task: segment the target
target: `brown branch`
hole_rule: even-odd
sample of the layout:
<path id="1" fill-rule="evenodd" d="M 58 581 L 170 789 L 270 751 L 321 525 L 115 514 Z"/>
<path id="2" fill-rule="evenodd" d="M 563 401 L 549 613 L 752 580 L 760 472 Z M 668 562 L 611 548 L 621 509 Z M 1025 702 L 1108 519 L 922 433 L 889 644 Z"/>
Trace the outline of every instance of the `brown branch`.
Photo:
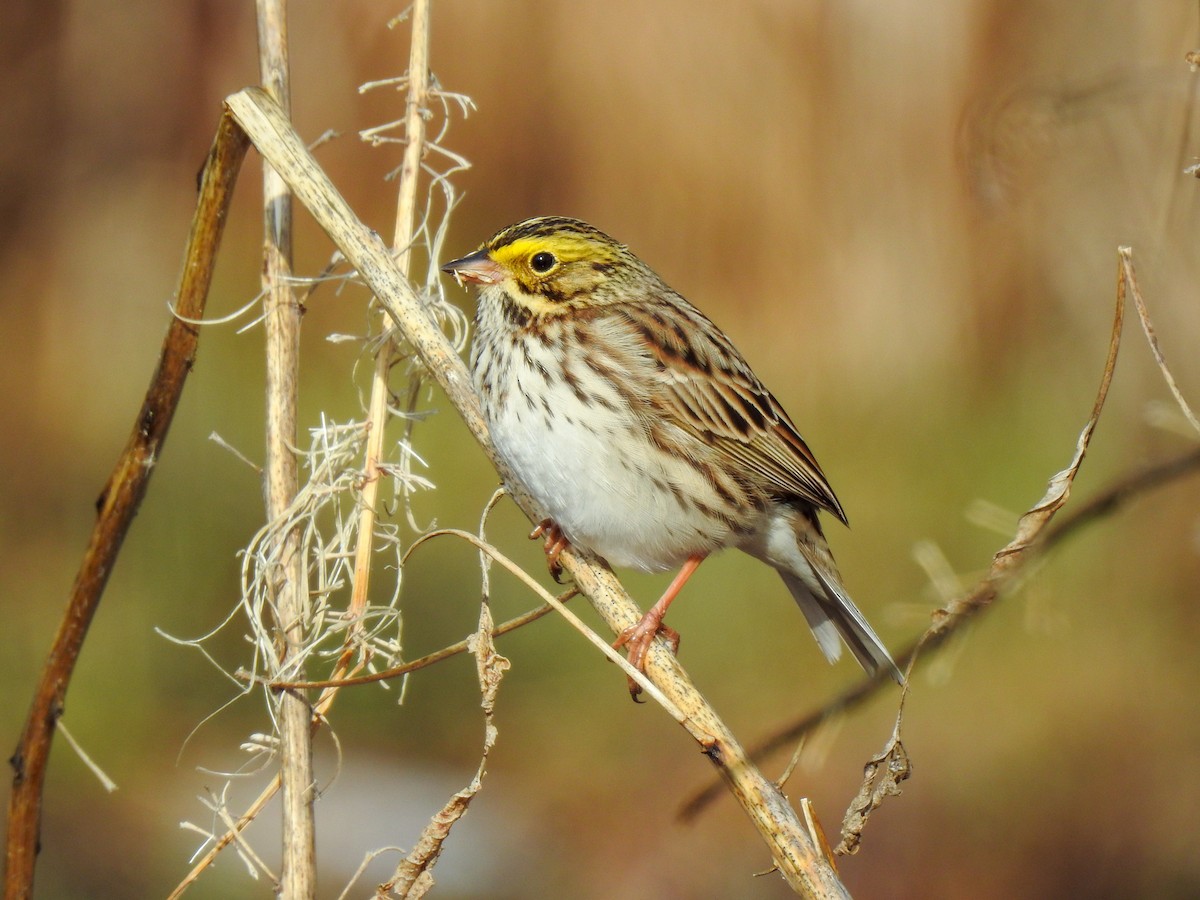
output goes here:
<path id="1" fill-rule="evenodd" d="M 425 150 L 425 116 L 429 92 L 429 0 L 418 0 L 413 7 L 405 123 L 405 150 L 399 174 L 396 217 L 392 246 L 396 254 L 396 266 L 406 279 L 409 272 L 413 239 L 417 189 L 421 159 Z M 388 377 L 397 349 L 397 340 L 391 336 L 377 351 L 367 418 L 370 430 L 365 451 L 365 481 L 361 495 L 352 594 L 349 610 L 351 617 L 360 618 L 366 611 L 376 516 L 376 505 L 382 477 L 378 464 L 383 455 L 385 427 L 388 417 Z M 338 668 L 344 672 L 358 629 L 353 626 L 347 636 L 346 652 L 339 661 Z"/>
<path id="2" fill-rule="evenodd" d="M 1144 334 L 1157 366 L 1180 410 L 1196 432 L 1200 432 L 1200 421 L 1185 398 L 1166 362 L 1165 357 L 1149 314 L 1148 307 L 1141 293 L 1130 252 L 1124 252 L 1121 258 L 1123 275 L 1129 286 Z"/>
<path id="3" fill-rule="evenodd" d="M 186 379 L 196 358 L 198 329 L 192 322 L 202 318 L 232 189 L 248 145 L 246 135 L 227 117 L 223 117 L 203 172 L 198 203 L 187 244 L 185 261 L 176 295 L 176 317 L 167 330 L 156 369 L 127 444 L 97 503 L 98 515 L 66 608 L 35 692 L 22 736 L 10 761 L 15 773 L 8 814 L 4 892 L 5 900 L 22 900 L 31 896 L 40 831 L 42 796 L 50 747 L 75 664 L 117 556 L 158 461 Z"/>
<path id="4" fill-rule="evenodd" d="M 1093 523 L 1118 512 L 1125 506 L 1142 495 L 1179 479 L 1200 471 L 1200 446 L 1173 458 L 1147 467 L 1115 482 L 1094 497 L 1064 516 L 1056 526 L 1047 531 L 1041 543 L 1040 552 L 1046 552 Z"/>
<path id="5" fill-rule="evenodd" d="M 471 641 L 469 637 L 416 659 L 385 670 L 358 676 L 307 682 L 272 682 L 267 685 L 274 691 L 290 690 L 331 689 L 357 686 L 395 679 L 469 651 Z M 549 604 L 543 604 L 494 628 L 493 635 L 499 637 L 539 619 L 554 611 L 554 607 Z M 557 598 L 564 603 L 579 592 L 572 588 Z M 248 680 L 255 679 L 249 673 L 239 672 L 238 677 Z"/>

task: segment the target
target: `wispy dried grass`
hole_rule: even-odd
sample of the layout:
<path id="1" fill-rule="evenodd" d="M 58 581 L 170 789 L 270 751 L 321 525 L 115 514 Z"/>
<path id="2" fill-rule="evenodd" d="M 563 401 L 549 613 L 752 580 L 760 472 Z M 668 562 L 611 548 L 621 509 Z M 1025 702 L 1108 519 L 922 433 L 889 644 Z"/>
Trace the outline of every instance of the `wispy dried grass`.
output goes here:
<path id="1" fill-rule="evenodd" d="M 414 412 L 424 384 L 424 365 L 385 316 L 373 315 L 361 344 L 375 359 L 371 391 L 361 420 L 339 423 L 326 420 L 311 430 L 308 448 L 301 453 L 303 478 L 292 499 L 253 536 L 242 555 L 240 617 L 228 616 L 222 627 L 245 627 L 250 659 L 223 673 L 244 685 L 243 692 L 262 691 L 272 728 L 271 737 L 251 739 L 242 746 L 263 764 L 281 751 L 281 703 L 304 695 L 302 689 L 271 690 L 272 683 L 303 681 L 322 668 L 336 681 L 351 672 L 372 672 L 396 666 L 402 654 L 402 620 L 399 607 L 404 559 L 399 525 L 379 514 L 381 485 L 390 484 L 393 504 L 417 531 L 410 500 L 415 492 L 434 487 L 416 468 L 423 463 L 414 447 L 414 430 L 421 417 Z M 363 132 L 364 139 L 376 146 L 404 145 L 405 162 L 397 170 L 399 193 L 395 250 L 406 271 L 416 249 L 424 255 L 423 307 L 458 353 L 465 344 L 467 329 L 462 311 L 445 300 L 435 266 L 455 200 L 451 176 L 469 164 L 442 145 L 453 117 L 470 111 L 469 98 L 428 88 L 428 2 L 414 8 L 412 50 L 408 75 L 364 86 L 363 90 L 386 85 L 407 91 L 407 117 Z M 223 847 L 233 844 L 246 854 L 243 830 L 282 782 L 276 776 L 246 813 L 235 820 L 221 804 L 221 820 L 230 826 L 225 834 L 206 833 L 207 851 L 173 895 L 181 894 Z M 283 608 L 277 603 L 279 574 L 293 554 L 302 559 L 303 606 Z M 326 722 L 338 687 L 328 686 L 306 715 L 305 731 Z M 336 255 L 324 274 L 310 281 L 310 294 L 334 278 L 341 261 Z M 387 590 L 367 593 L 372 571 L 392 573 Z M 403 435 L 388 444 L 388 420 L 396 415 L 403 424 Z M 440 125 L 431 141 L 424 132 L 427 119 Z M 416 216 L 418 182 L 425 184 L 420 216 Z M 282 634 L 292 635 L 286 655 L 279 652 Z M 201 647 L 218 632 L 188 643 Z M 298 883 L 313 883 L 315 870 Z M 432 150 L 438 165 L 425 162 Z"/>

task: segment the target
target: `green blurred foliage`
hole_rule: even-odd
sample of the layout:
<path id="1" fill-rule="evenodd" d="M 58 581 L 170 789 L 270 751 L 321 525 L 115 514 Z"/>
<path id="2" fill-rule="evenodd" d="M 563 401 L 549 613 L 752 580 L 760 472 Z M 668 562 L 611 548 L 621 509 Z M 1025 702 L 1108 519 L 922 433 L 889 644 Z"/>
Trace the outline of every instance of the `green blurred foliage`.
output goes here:
<path id="1" fill-rule="evenodd" d="M 854 530 L 829 529 L 850 589 L 894 648 L 919 633 L 939 599 L 911 555 L 916 541 L 932 540 L 967 585 L 1008 537 L 967 522 L 965 510 L 981 498 L 1019 515 L 1069 459 L 1099 378 L 1113 306 L 1117 245 L 1131 243 L 1159 332 L 1185 392 L 1198 400 L 1195 180 L 1180 173 L 1196 154 L 1194 78 L 1182 59 L 1198 40 L 1195 3 L 964 0 L 943 4 L 694 3 L 437 1 L 432 65 L 443 87 L 472 95 L 479 111 L 452 129 L 448 144 L 471 160 L 447 251 L 466 251 L 503 224 L 541 212 L 579 215 L 623 239 L 728 331 L 801 425 L 848 510 Z M 202 164 L 224 96 L 256 79 L 253 17 L 248 3 L 18 3 L 0 37 L 7 126 L 0 130 L 1 457 L 8 475 L 0 487 L 0 745 L 12 747 L 91 524 L 92 505 L 126 436 L 156 356 Z M 1182 897 L 1200 894 L 1199 770 L 1197 484 L 1183 480 L 1075 537 L 917 677 L 904 734 L 916 774 L 870 825 L 862 852 L 841 865 L 851 891 L 866 897 Z M 155 633 L 194 637 L 216 626 L 235 602 L 241 549 L 263 520 L 257 475 L 206 438 L 214 430 L 252 459 L 262 458 L 262 332 L 211 326 L 154 482 L 114 573 L 68 697 L 66 724 L 121 788 L 108 796 L 59 739 L 47 789 L 39 897 L 160 896 L 181 878 L 200 839 L 177 823 L 213 824 L 197 798 L 245 763 L 238 744 L 268 724 L 260 697 L 243 699 L 209 662 Z M 443 897 L 784 897 L 756 835 L 727 799 L 691 827 L 675 823 L 676 806 L 713 774 L 693 743 L 656 708 L 630 705 L 619 674 L 553 616 L 500 641 L 514 665 L 499 694 L 497 744 L 483 789 L 435 870 Z M 333 896 L 369 849 L 411 845 L 425 820 L 474 772 L 483 736 L 473 664 L 464 656 L 412 676 L 405 689 L 344 691 L 333 713 L 340 746 L 320 738 L 319 858 L 325 895 Z M 671 612 L 685 665 L 738 733 L 750 742 L 855 681 L 854 665 L 826 666 L 774 573 L 733 553 L 707 563 Z M 295 5 L 291 26 L 295 119 L 305 137 L 340 131 L 317 155 L 366 223 L 390 234 L 397 150 L 369 150 L 354 132 L 400 116 L 403 95 L 355 87 L 404 71 L 408 33 L 385 27 L 394 8 L 350 0 Z M 1076 499 L 1196 439 L 1147 411 L 1167 394 L 1131 319 L 1111 398 L 1076 486 Z M 365 330 L 362 291 L 313 296 L 304 325 L 302 428 L 357 415 L 369 365 L 360 346 L 324 338 Z M 444 538 L 420 550 L 403 574 L 404 647 L 411 659 L 467 635 L 478 615 L 477 558 L 467 546 Z M 496 477 L 436 392 L 415 440 L 439 489 L 415 501 L 419 520 L 473 529 Z M 893 722 L 890 692 L 819 738 L 787 790 L 813 799 L 830 833 Z M 244 171 L 209 312 L 227 314 L 258 291 L 257 162 Z M 488 533 L 531 572 L 545 578 L 523 518 L 502 505 Z M 267 896 L 229 855 L 188 896 Z M 332 248 L 301 212 L 296 269 L 319 272 Z M 510 577 L 494 575 L 498 621 L 534 604 Z M 228 669 L 248 652 L 235 627 L 209 645 Z M 277 810 L 271 807 L 250 838 L 273 860 Z M 666 579 L 630 575 L 627 585 L 648 604 Z M 229 804 L 236 814 L 264 777 L 236 782 Z M 389 857 L 362 884 L 387 876 Z"/>

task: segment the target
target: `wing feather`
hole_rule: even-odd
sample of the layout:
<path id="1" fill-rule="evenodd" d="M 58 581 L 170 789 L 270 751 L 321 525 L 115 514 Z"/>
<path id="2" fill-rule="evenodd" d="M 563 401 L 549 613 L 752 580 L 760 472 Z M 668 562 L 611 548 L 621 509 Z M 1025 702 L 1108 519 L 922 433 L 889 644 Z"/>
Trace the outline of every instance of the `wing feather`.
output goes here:
<path id="1" fill-rule="evenodd" d="M 846 516 L 814 456 L 781 405 L 762 384 L 732 344 L 706 317 L 676 294 L 669 301 L 651 305 L 644 303 L 622 309 L 622 314 L 635 329 L 657 372 L 649 399 L 686 430 L 736 464 L 745 473 L 763 481 L 770 492 L 782 498 L 795 497 L 827 510 L 845 523 Z"/>

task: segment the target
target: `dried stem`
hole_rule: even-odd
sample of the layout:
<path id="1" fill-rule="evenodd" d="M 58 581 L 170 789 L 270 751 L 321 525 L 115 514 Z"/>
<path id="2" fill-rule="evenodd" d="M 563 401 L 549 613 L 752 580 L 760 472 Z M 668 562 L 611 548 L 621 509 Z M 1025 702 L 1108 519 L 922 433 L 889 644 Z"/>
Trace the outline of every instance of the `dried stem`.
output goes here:
<path id="1" fill-rule="evenodd" d="M 360 223 L 291 128 L 284 113 L 261 91 L 250 87 L 227 98 L 226 105 L 270 164 L 275 167 L 365 280 L 424 361 L 513 492 L 514 499 L 531 520 L 540 520 L 540 512 L 502 461 L 496 458 L 464 364 L 424 309 L 423 304 L 397 270 L 389 251 L 375 234 Z M 780 871 L 794 890 L 810 898 L 847 896 L 834 871 L 777 787 L 751 764 L 733 735 L 692 685 L 677 661 L 664 646 L 653 647 L 646 667 L 651 679 L 687 716 L 685 727 L 702 746 L 765 840 Z M 561 559 L 577 585 L 615 633 L 636 622 L 641 612 L 606 566 L 588 554 L 567 551 Z"/>
<path id="2" fill-rule="evenodd" d="M 1157 365 L 1179 409 L 1195 431 L 1200 433 L 1200 421 L 1185 398 L 1167 364 L 1154 327 L 1149 315 L 1148 309 L 1139 287 L 1132 259 L 1132 253 L 1126 247 L 1121 250 L 1121 262 L 1123 277 L 1128 284 L 1146 338 Z"/>
<path id="3" fill-rule="evenodd" d="M 267 429 L 266 440 L 265 501 L 268 522 L 284 516 L 299 490 L 297 462 L 291 448 L 296 443 L 298 392 L 300 307 L 290 287 L 292 260 L 292 196 L 283 180 L 268 164 L 263 174 L 264 233 L 263 285 L 265 300 Z M 316 883 L 312 745 L 310 735 L 311 714 L 307 699 L 297 691 L 280 694 L 277 714 L 281 757 L 283 861 L 279 894 L 287 900 L 315 897 Z M 279 669 L 287 672 L 303 648 L 308 597 L 305 560 L 300 550 L 300 532 L 298 525 L 280 532 L 269 555 L 278 561 L 278 570 L 267 575 L 276 622 Z M 286 15 L 286 0 L 257 0 L 261 81 L 285 117 L 290 104 Z"/>
<path id="4" fill-rule="evenodd" d="M 5 900 L 22 900 L 31 896 L 40 834 L 42 796 L 50 747 L 78 655 L 123 542 L 157 464 L 186 379 L 195 360 L 199 331 L 191 322 L 203 317 L 228 203 L 248 142 L 244 133 L 227 117 L 223 117 L 205 167 L 176 297 L 176 317 L 169 326 L 156 369 L 127 444 L 97 503 L 98 515 L 69 600 L 35 692 L 21 739 L 10 760 L 14 773 L 7 828 L 4 892 Z"/>
<path id="5" fill-rule="evenodd" d="M 468 637 L 411 661 L 388 669 L 357 676 L 308 682 L 271 682 L 268 686 L 273 690 L 309 689 L 350 687 L 390 680 L 401 677 L 466 652 L 470 649 L 471 638 Z M 529 611 L 494 627 L 493 635 L 499 637 L 533 622 L 555 611 L 556 607 L 549 603 L 544 603 Z M 574 587 L 555 598 L 559 604 L 564 604 L 578 593 Z M 238 677 L 254 680 L 248 673 L 239 672 Z"/>
<path id="6" fill-rule="evenodd" d="M 405 124 L 406 146 L 399 177 L 397 212 L 392 246 L 396 254 L 396 266 L 407 280 L 410 268 L 410 252 L 414 237 L 415 210 L 421 158 L 425 147 L 425 110 L 427 106 L 429 85 L 429 0 L 417 0 L 413 7 Z M 352 620 L 359 620 L 366 610 L 379 488 L 383 477 L 379 468 L 388 415 L 388 376 L 397 346 L 396 338 L 390 335 L 377 352 L 373 374 L 367 421 L 369 430 L 365 456 L 366 482 L 361 493 L 353 585 L 349 613 Z M 353 625 L 347 635 L 347 648 L 336 668 L 341 672 L 346 671 L 358 627 Z"/>
<path id="7" fill-rule="evenodd" d="M 279 790 L 281 783 L 281 775 L 277 772 L 270 782 L 239 818 L 228 825 L 228 829 L 198 861 L 183 879 L 167 896 L 167 900 L 178 900 L 191 885 L 197 881 L 200 875 L 226 847 L 240 840 L 242 831 L 252 823 Z"/>

